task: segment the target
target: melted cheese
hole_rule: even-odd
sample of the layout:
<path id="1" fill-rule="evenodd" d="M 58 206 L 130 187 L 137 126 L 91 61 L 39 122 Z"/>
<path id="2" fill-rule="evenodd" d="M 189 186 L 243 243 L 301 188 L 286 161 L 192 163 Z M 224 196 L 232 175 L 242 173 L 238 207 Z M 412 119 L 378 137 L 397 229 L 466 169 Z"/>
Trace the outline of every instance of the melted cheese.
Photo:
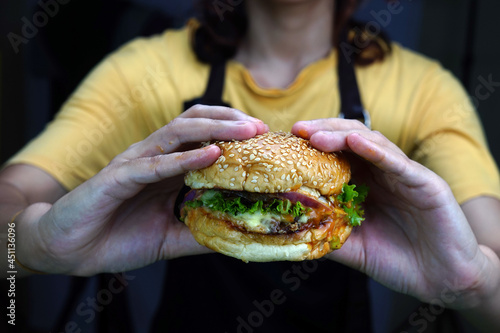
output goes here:
<path id="1" fill-rule="evenodd" d="M 237 220 L 243 224 L 246 230 L 251 231 L 267 232 L 271 229 L 273 220 L 279 220 L 279 216 L 274 214 L 257 212 L 252 214 L 248 213 L 238 215 Z"/>
<path id="2" fill-rule="evenodd" d="M 280 215 L 268 213 L 257 212 L 252 214 L 248 213 L 240 214 L 235 218 L 237 224 L 245 228 L 248 232 L 270 233 L 276 223 L 276 221 L 280 221 L 281 219 Z M 299 218 L 297 222 L 301 224 L 308 222 L 308 216 L 304 214 Z"/>

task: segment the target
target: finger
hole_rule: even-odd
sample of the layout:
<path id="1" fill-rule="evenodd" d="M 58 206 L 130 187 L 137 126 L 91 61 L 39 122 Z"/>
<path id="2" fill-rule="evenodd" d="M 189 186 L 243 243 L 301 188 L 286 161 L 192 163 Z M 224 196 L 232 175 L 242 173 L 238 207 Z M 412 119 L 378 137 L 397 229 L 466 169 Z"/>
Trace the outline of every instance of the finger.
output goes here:
<path id="1" fill-rule="evenodd" d="M 359 121 L 355 120 L 335 118 L 329 118 L 327 119 L 319 119 L 307 121 L 300 121 L 294 124 L 291 131 L 294 134 L 298 136 L 306 139 L 310 139 L 312 135 L 318 132 L 323 131 L 338 131 L 359 130 L 363 130 L 370 131 L 367 127 Z"/>
<path id="2" fill-rule="evenodd" d="M 123 184 L 127 183 L 148 184 L 159 182 L 159 181 L 183 174 L 190 170 L 200 169 L 208 166 L 214 163 L 220 155 L 220 149 L 213 145 L 194 150 L 179 153 L 175 153 L 142 158 L 127 162 L 120 169 L 116 176 L 117 178 L 121 177 L 119 183 Z"/>
<path id="3" fill-rule="evenodd" d="M 52 230 L 74 231 L 77 224 L 83 221 L 88 221 L 80 226 L 84 228 L 102 228 L 101 221 L 110 217 L 124 201 L 135 196 L 148 184 L 153 183 L 176 176 L 181 175 L 187 171 L 202 168 L 213 164 L 221 154 L 220 149 L 213 145 L 204 148 L 181 153 L 177 153 L 137 159 L 130 161 L 113 161 L 96 175 L 57 201 L 51 209 L 52 214 L 57 214 L 57 218 L 53 216 L 48 218 L 48 227 L 57 223 L 57 228 Z"/>
<path id="4" fill-rule="evenodd" d="M 259 134 L 263 134 L 269 130 L 268 126 L 261 120 L 257 118 L 251 116 L 239 110 L 222 106 L 211 106 L 198 104 L 190 108 L 181 114 L 179 117 L 184 118 L 203 118 L 223 120 L 244 121 L 255 123 L 258 129 Z"/>
<path id="5" fill-rule="evenodd" d="M 386 148 L 379 143 L 369 139 L 364 132 L 362 136 L 360 133 L 353 133 L 346 137 L 347 145 L 353 152 L 367 160 L 379 168 L 385 171 L 397 174 L 402 174 L 404 171 L 404 166 L 408 159 L 404 159 L 402 155 Z"/>
<path id="6" fill-rule="evenodd" d="M 170 231 L 161 248 L 159 260 L 164 260 L 187 256 L 213 253 L 215 252 L 200 244 L 195 240 L 191 231 L 184 223 L 175 223 L 175 230 Z"/>
<path id="7" fill-rule="evenodd" d="M 123 159 L 132 159 L 142 157 L 150 157 L 162 154 L 176 152 L 182 145 L 190 143 L 197 143 L 215 140 L 241 140 L 248 139 L 256 135 L 261 134 L 262 129 L 257 126 L 254 122 L 244 121 L 222 120 L 199 118 L 177 118 L 151 135 L 143 141 L 132 146 L 120 157 Z"/>
<path id="8" fill-rule="evenodd" d="M 220 155 L 221 151 L 217 146 L 211 145 L 206 147 L 194 150 L 184 152 L 140 158 L 123 162 L 116 162 L 107 167 L 100 173 L 100 177 L 95 181 L 104 186 L 103 193 L 110 198 L 122 201 L 132 197 L 142 189 L 145 185 L 155 183 L 176 176 L 181 175 L 190 170 L 200 169 L 208 166 L 214 163 Z"/>
<path id="9" fill-rule="evenodd" d="M 357 133 L 362 136 L 387 148 L 402 154 L 402 151 L 388 139 L 379 132 L 366 130 L 345 130 L 343 131 L 318 131 L 311 135 L 309 140 L 314 147 L 320 150 L 327 152 L 346 150 L 351 150 L 347 139 L 351 134 Z"/>
<path id="10" fill-rule="evenodd" d="M 368 161 L 384 172 L 391 175 L 400 182 L 409 187 L 418 187 L 424 185 L 426 182 L 431 184 L 437 189 L 439 188 L 440 180 L 435 174 L 423 166 L 411 160 L 403 153 L 398 149 L 392 149 L 375 141 L 370 139 L 366 133 L 353 133 L 346 137 L 347 147 L 354 153 Z M 428 188 L 428 194 L 435 191 Z M 435 181 L 429 181 L 430 176 Z"/>
<path id="11" fill-rule="evenodd" d="M 256 118 L 252 117 L 245 113 L 239 110 L 222 106 L 212 106 L 197 104 L 184 112 L 178 117 L 183 118 L 206 118 L 224 120 L 236 120 L 249 121 L 257 123 L 262 123 L 262 121 Z"/>
<path id="12" fill-rule="evenodd" d="M 366 272 L 366 260 L 364 250 L 362 252 L 363 246 L 357 235 L 353 232 L 350 236 L 348 240 L 344 243 L 340 249 L 332 252 L 326 255 L 327 258 L 347 266 L 351 268 L 362 272 Z"/>

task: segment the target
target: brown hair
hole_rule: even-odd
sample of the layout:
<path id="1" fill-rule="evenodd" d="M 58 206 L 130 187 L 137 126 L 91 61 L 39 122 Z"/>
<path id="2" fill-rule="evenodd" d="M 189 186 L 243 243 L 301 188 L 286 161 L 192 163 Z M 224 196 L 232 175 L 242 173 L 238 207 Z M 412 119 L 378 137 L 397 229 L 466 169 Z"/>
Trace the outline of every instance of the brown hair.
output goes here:
<path id="1" fill-rule="evenodd" d="M 239 45 L 247 30 L 247 17 L 244 0 L 199 0 L 197 6 L 199 13 L 198 18 L 201 24 L 196 32 L 193 46 L 198 59 L 203 62 L 212 63 L 224 61 L 234 56 Z M 361 0 L 336 0 L 334 35 L 334 45 L 339 46 L 341 32 L 346 28 L 349 32 L 347 38 L 347 44 L 341 47 L 351 53 L 356 64 L 363 66 L 382 60 L 391 51 L 390 42 L 386 35 L 380 30 L 376 35 L 372 34 L 364 23 L 353 20 L 352 16 Z"/>

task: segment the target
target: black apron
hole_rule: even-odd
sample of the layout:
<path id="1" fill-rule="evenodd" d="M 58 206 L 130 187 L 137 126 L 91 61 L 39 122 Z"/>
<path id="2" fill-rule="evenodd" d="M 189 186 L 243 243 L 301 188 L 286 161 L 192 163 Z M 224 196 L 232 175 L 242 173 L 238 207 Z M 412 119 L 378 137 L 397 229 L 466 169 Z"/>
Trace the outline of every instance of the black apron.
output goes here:
<path id="1" fill-rule="evenodd" d="M 371 332 L 370 301 L 366 276 L 337 263 L 323 259 L 300 262 L 245 263 L 239 260 L 219 254 L 211 254 L 170 260 L 162 298 L 162 303 L 156 315 L 151 332 L 235 332 L 242 333 L 265 332 Z M 340 54 L 338 63 L 339 83 L 341 102 L 341 117 L 360 120 L 369 126 L 369 117 L 362 105 L 351 59 Z M 230 106 L 222 100 L 226 65 L 223 61 L 212 65 L 206 89 L 203 96 L 184 103 L 184 111 L 196 104 Z M 179 199 L 183 197 L 181 192 Z"/>

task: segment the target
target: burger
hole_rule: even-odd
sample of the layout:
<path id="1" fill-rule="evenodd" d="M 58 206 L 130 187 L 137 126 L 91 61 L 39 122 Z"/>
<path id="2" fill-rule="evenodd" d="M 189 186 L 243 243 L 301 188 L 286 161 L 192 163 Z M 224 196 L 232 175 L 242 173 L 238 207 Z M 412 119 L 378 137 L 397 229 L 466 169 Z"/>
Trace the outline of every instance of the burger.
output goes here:
<path id="1" fill-rule="evenodd" d="M 222 153 L 216 162 L 207 168 L 188 172 L 185 177 L 185 184 L 192 189 L 185 196 L 181 211 L 181 218 L 199 243 L 213 250 L 248 262 L 295 261 L 319 258 L 343 245 L 354 227 L 359 225 L 363 219 L 361 203 L 366 197 L 367 188 L 349 184 L 351 175 L 349 162 L 342 152 L 328 153 L 317 150 L 306 140 L 286 132 L 270 132 L 247 140 L 211 142 L 220 148 Z"/>

